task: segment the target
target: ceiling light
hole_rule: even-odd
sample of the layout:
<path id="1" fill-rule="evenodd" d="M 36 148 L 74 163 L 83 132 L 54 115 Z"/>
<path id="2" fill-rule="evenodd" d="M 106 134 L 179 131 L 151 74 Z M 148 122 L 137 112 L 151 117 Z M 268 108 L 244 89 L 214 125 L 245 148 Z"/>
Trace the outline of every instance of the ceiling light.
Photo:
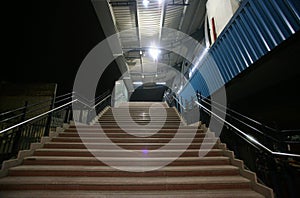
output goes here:
<path id="1" fill-rule="evenodd" d="M 152 46 L 149 51 L 149 52 L 151 56 L 154 60 L 157 60 L 159 55 L 161 52 L 159 49 L 156 48 L 158 47 Z"/>
<path id="2" fill-rule="evenodd" d="M 133 82 L 134 85 L 142 85 L 144 83 L 142 82 Z"/>
<path id="3" fill-rule="evenodd" d="M 149 7 L 148 6 L 150 2 L 149 0 L 143 0 L 143 4 L 145 7 Z"/>

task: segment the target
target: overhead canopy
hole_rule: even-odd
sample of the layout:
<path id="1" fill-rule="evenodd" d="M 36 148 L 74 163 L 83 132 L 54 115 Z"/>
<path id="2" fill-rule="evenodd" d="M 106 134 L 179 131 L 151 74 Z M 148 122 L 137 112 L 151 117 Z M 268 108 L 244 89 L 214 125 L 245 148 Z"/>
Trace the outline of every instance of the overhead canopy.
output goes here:
<path id="1" fill-rule="evenodd" d="M 169 80 L 171 74 L 165 73 L 160 71 L 167 67 L 173 67 L 181 72 L 184 70 L 182 65 L 186 65 L 185 59 L 181 56 L 171 51 L 166 50 L 160 47 L 163 38 L 171 37 L 165 33 L 164 28 L 170 28 L 184 33 L 188 35 L 196 35 L 198 41 L 203 39 L 203 28 L 206 11 L 205 7 L 207 0 L 92 0 L 95 9 L 104 31 L 107 37 L 116 33 L 123 32 L 119 36 L 120 53 L 114 54 L 115 57 L 123 56 L 123 63 L 118 61 L 119 67 L 123 74 L 127 71 L 126 77 L 132 81 L 126 83 L 131 83 L 135 81 L 150 82 L 163 82 Z M 176 35 L 172 35 L 174 41 L 176 41 Z"/>

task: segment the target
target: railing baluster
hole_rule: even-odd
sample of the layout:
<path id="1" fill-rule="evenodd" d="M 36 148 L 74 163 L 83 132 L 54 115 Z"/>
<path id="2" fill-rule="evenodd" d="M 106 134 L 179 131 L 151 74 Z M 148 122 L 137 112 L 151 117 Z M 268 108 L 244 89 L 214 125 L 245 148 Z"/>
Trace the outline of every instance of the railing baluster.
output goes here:
<path id="1" fill-rule="evenodd" d="M 1 119 L 1 127 L 6 126 L 5 128 L 0 130 L 0 166 L 3 161 L 14 157 L 18 154 L 19 150 L 28 149 L 33 141 L 34 142 L 40 141 L 42 136 L 48 136 L 51 129 L 58 126 L 62 126 L 63 123 L 67 123 L 71 120 L 73 116 L 71 111 L 73 103 L 78 102 L 82 105 L 80 110 L 82 115 L 81 119 L 84 120 L 83 116 L 86 116 L 83 111 L 89 111 L 93 109 L 95 110 L 97 114 L 105 108 L 110 102 L 111 94 L 107 95 L 108 91 L 103 95 L 99 96 L 95 101 L 87 100 L 80 96 L 83 100 L 80 99 L 75 96 L 75 99 L 72 98 L 74 93 L 70 93 L 60 96 L 56 96 L 54 95 L 51 101 L 51 108 L 49 111 L 35 115 L 30 113 L 31 118 L 27 118 L 30 112 L 35 112 L 35 110 L 40 108 L 47 103 L 49 106 L 49 98 L 43 102 L 39 102 L 35 104 L 28 105 L 28 103 L 25 104 L 25 107 L 18 108 L 18 109 L 2 113 L 0 113 Z M 89 114 L 86 121 L 91 121 L 91 116 Z M 28 112 L 28 107 L 36 107 L 35 109 L 31 109 Z M 19 115 L 12 115 L 16 113 Z M 7 124 L 8 121 L 12 123 Z M 21 109 L 23 112 L 20 114 Z M 22 114 L 21 120 L 19 119 Z M 57 107 L 54 106 L 61 105 Z M 17 124 L 16 119 L 18 119 Z"/>

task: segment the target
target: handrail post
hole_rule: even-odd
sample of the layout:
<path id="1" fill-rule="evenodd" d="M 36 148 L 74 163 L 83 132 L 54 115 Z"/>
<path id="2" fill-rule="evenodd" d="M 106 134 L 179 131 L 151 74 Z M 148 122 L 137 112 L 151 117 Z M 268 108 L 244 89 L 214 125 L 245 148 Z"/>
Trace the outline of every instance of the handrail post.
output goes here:
<path id="1" fill-rule="evenodd" d="M 13 141 L 12 152 L 13 155 L 17 155 L 17 154 L 19 150 L 20 145 L 19 142 L 23 131 L 24 125 L 21 125 L 17 131 Z M 23 112 L 23 114 L 20 121 L 21 122 L 25 121 L 26 117 L 26 114 L 28 106 L 28 101 L 25 101 Z"/>
<path id="2" fill-rule="evenodd" d="M 200 91 L 199 93 L 198 89 L 196 93 L 197 100 L 202 106 L 202 96 Z M 199 107 L 200 121 L 203 123 L 204 122 L 203 117 L 202 107 L 199 105 Z"/>
<path id="3" fill-rule="evenodd" d="M 49 136 L 51 125 L 53 112 L 50 112 L 48 115 L 45 128 L 44 136 Z M 51 99 L 50 110 L 52 110 L 54 108 L 55 104 L 56 93 L 56 89 L 55 89 L 52 100 Z"/>
<path id="4" fill-rule="evenodd" d="M 71 108 L 71 106 L 67 108 L 66 111 L 64 121 L 64 123 L 68 123 L 70 119 L 70 116 L 71 112 L 70 114 Z"/>

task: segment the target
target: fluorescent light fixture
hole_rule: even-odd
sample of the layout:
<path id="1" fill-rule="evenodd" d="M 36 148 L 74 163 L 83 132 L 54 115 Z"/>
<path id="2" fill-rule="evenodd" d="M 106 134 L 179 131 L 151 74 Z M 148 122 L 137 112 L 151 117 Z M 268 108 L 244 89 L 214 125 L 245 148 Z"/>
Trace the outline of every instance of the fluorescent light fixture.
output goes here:
<path id="1" fill-rule="evenodd" d="M 166 82 L 156 82 L 157 85 L 166 85 Z"/>
<path id="2" fill-rule="evenodd" d="M 149 0 L 143 0 L 143 3 L 144 7 L 148 7 L 148 6 L 150 2 Z"/>
<path id="3" fill-rule="evenodd" d="M 140 81 L 136 82 L 133 82 L 134 85 L 142 85 L 144 83 L 142 82 L 138 82 Z"/>
<path id="4" fill-rule="evenodd" d="M 122 80 L 128 80 L 132 79 L 128 76 L 126 76 L 122 78 L 124 79 Z"/>

